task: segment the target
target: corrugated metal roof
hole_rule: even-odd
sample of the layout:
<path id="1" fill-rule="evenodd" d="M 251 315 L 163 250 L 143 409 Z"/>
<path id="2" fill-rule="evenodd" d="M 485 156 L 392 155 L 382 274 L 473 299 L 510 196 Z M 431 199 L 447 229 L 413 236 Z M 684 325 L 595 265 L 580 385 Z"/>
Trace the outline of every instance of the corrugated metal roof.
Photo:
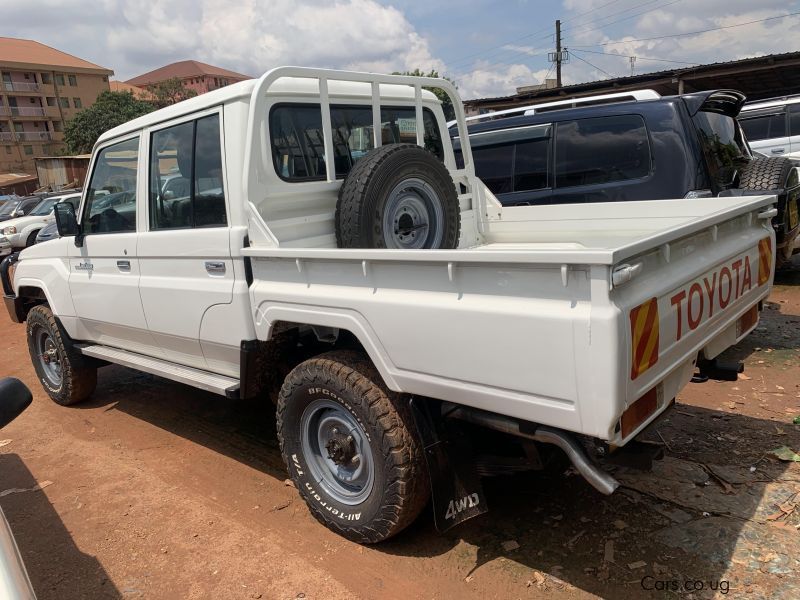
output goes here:
<path id="1" fill-rule="evenodd" d="M 29 175 L 24 173 L 0 173 L 0 186 L 5 186 L 17 184 L 37 179 L 37 176 L 33 175 Z"/>
<path id="2" fill-rule="evenodd" d="M 567 95 L 582 88 L 595 87 L 603 87 L 616 84 L 625 85 L 659 79 L 668 77 L 717 69 L 721 67 L 745 67 L 749 64 L 767 60 L 778 60 L 794 58 L 800 58 L 800 51 L 757 56 L 729 61 L 724 61 L 693 66 L 675 68 L 620 77 L 582 82 L 554 88 L 549 88 L 505 96 L 487 98 L 473 99 L 465 102 L 495 102 L 512 101 L 516 99 L 533 98 L 538 96 L 559 95 Z"/>

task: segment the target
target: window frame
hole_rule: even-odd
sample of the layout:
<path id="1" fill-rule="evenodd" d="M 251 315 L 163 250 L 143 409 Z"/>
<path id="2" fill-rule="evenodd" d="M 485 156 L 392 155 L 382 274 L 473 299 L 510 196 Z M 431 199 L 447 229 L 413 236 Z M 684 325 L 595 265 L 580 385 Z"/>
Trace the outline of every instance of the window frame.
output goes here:
<path id="1" fill-rule="evenodd" d="M 551 180 L 553 193 L 557 193 L 566 190 L 578 190 L 591 187 L 606 186 L 626 185 L 632 182 L 641 183 L 655 176 L 653 144 L 646 119 L 640 113 L 621 113 L 559 120 L 553 122 L 553 131 L 551 149 L 552 163 Z M 559 140 L 558 128 L 563 124 L 581 121 L 615 118 L 632 117 L 638 119 L 644 128 L 649 158 L 649 166 L 646 174 L 639 177 L 615 180 L 598 183 L 586 183 L 578 185 L 564 186 L 557 186 L 557 156 Z"/>
<path id="2" fill-rule="evenodd" d="M 135 234 L 139 233 L 140 194 L 141 172 L 142 165 L 141 161 L 143 133 L 140 129 L 117 138 L 111 139 L 94 149 L 83 191 L 81 194 L 77 218 L 83 236 L 126 234 Z M 112 146 L 138 138 L 136 183 L 134 188 L 136 209 L 135 224 L 135 229 L 131 231 L 94 232 L 88 233 L 83 226 L 86 215 L 88 196 L 92 180 L 96 171 L 98 158 L 102 151 Z"/>
<path id="3" fill-rule="evenodd" d="M 202 230 L 226 228 L 232 227 L 232 217 L 229 199 L 229 188 L 227 178 L 227 170 L 225 149 L 223 108 L 221 104 L 213 107 L 181 116 L 171 120 L 158 123 L 144 129 L 142 133 L 146 151 L 145 161 L 146 177 L 144 186 L 145 198 L 145 208 L 143 218 L 144 231 L 151 233 Z M 150 155 L 152 144 L 152 136 L 156 133 L 184 123 L 196 121 L 216 114 L 219 119 L 219 128 L 222 184 L 227 224 L 223 225 L 212 225 L 184 227 L 158 228 L 153 228 L 151 218 L 150 185 L 152 176 Z M 194 180 L 190 183 L 194 188 Z"/>
<path id="4" fill-rule="evenodd" d="M 266 118 L 267 148 L 268 154 L 267 159 L 271 164 L 271 172 L 279 178 L 281 182 L 291 184 L 318 182 L 328 183 L 327 174 L 319 176 L 299 178 L 285 177 L 279 172 L 275 164 L 272 130 L 270 126 L 272 117 L 274 111 L 281 108 L 297 108 L 318 107 L 321 115 L 321 103 L 312 101 L 308 102 L 290 100 L 277 102 L 270 105 Z M 423 123 L 427 112 L 429 114 L 440 134 L 440 142 L 442 149 L 442 156 L 438 157 L 446 167 L 448 154 L 445 139 L 449 140 L 446 126 L 443 130 L 435 111 L 423 103 Z M 330 109 L 358 109 L 369 110 L 371 115 L 372 103 L 350 102 L 330 103 Z M 411 104 L 404 104 L 400 103 L 386 104 L 381 103 L 380 109 L 396 110 L 403 109 L 414 110 L 415 106 Z M 337 173 L 335 183 L 342 181 L 348 173 Z"/>

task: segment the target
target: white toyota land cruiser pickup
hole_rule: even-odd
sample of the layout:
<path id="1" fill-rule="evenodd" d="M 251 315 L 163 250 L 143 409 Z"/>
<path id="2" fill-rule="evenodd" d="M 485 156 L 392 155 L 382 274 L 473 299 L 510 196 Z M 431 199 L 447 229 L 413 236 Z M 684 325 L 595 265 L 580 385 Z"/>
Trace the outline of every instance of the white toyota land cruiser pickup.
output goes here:
<path id="1" fill-rule="evenodd" d="M 559 446 L 589 483 L 605 494 L 618 485 L 585 448 L 619 449 L 664 411 L 697 370 L 713 371 L 715 357 L 754 329 L 773 280 L 773 196 L 735 197 L 577 205 L 502 207 L 475 176 L 462 107 L 455 88 L 443 80 L 286 67 L 143 116 L 103 134 L 96 145 L 79 211 L 60 203 L 55 213 L 61 237 L 7 257 L 0 266 L 6 306 L 13 320 L 26 323 L 30 354 L 41 383 L 55 402 L 70 406 L 94 392 L 98 367 L 114 362 L 236 399 L 275 393 L 280 446 L 292 479 L 316 518 L 344 536 L 367 544 L 389 538 L 413 521 L 432 495 L 436 524 L 442 529 L 487 509 L 468 447 L 458 440 L 482 426 L 504 433 L 484 437 L 524 444 L 527 456 Z M 465 167 L 457 169 L 440 101 L 422 86 L 443 88 L 454 101 Z"/>

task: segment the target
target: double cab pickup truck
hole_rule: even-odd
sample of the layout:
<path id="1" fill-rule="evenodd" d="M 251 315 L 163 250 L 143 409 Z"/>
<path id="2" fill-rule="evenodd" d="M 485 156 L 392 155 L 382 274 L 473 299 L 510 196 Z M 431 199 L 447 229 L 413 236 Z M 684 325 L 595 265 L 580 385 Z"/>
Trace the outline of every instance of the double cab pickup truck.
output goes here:
<path id="1" fill-rule="evenodd" d="M 488 429 L 486 439 L 524 443 L 526 457 L 558 449 L 599 493 L 611 494 L 618 484 L 588 449 L 618 450 L 667 410 L 691 377 L 755 328 L 774 276 L 774 195 L 541 206 L 503 206 L 475 175 L 462 105 L 453 85 L 438 79 L 281 66 L 261 76 L 164 108 L 108 131 L 96 143 L 79 209 L 60 202 L 55 212 L 60 237 L 9 256 L 0 265 L 5 303 L 13 321 L 26 323 L 30 355 L 43 388 L 57 404 L 73 405 L 94 393 L 98 369 L 111 362 L 207 390 L 228 399 L 274 398 L 281 450 L 292 480 L 314 516 L 332 530 L 361 543 L 375 543 L 397 534 L 417 517 L 431 498 L 437 527 L 444 528 L 487 510 L 465 436 Z M 463 164 L 457 166 L 441 103 L 429 88 L 443 89 L 454 103 Z"/>

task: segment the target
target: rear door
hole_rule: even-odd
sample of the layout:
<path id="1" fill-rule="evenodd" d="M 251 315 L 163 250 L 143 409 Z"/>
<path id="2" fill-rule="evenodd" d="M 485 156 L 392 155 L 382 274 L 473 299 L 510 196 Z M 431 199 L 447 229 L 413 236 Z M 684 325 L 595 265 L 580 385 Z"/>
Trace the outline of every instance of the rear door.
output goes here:
<path id="1" fill-rule="evenodd" d="M 790 139 L 790 147 L 789 151 L 793 159 L 794 158 L 800 158 L 800 103 L 796 103 L 788 106 L 789 129 Z"/>
<path id="2" fill-rule="evenodd" d="M 217 305 L 228 305 L 232 302 L 234 279 L 222 159 L 221 110 L 216 109 L 203 113 L 190 115 L 150 130 L 148 137 L 148 181 L 146 218 L 141 219 L 140 253 L 141 267 L 140 293 L 150 332 L 167 360 L 201 369 L 213 368 L 206 359 L 201 341 L 201 325 L 208 310 Z M 238 341 L 235 348 L 221 350 L 223 355 L 238 354 Z M 217 348 L 206 351 L 217 353 Z"/>
<path id="3" fill-rule="evenodd" d="M 739 120 L 752 149 L 768 156 L 782 156 L 790 153 L 790 140 L 787 129 L 787 117 L 784 106 L 741 112 Z"/>

